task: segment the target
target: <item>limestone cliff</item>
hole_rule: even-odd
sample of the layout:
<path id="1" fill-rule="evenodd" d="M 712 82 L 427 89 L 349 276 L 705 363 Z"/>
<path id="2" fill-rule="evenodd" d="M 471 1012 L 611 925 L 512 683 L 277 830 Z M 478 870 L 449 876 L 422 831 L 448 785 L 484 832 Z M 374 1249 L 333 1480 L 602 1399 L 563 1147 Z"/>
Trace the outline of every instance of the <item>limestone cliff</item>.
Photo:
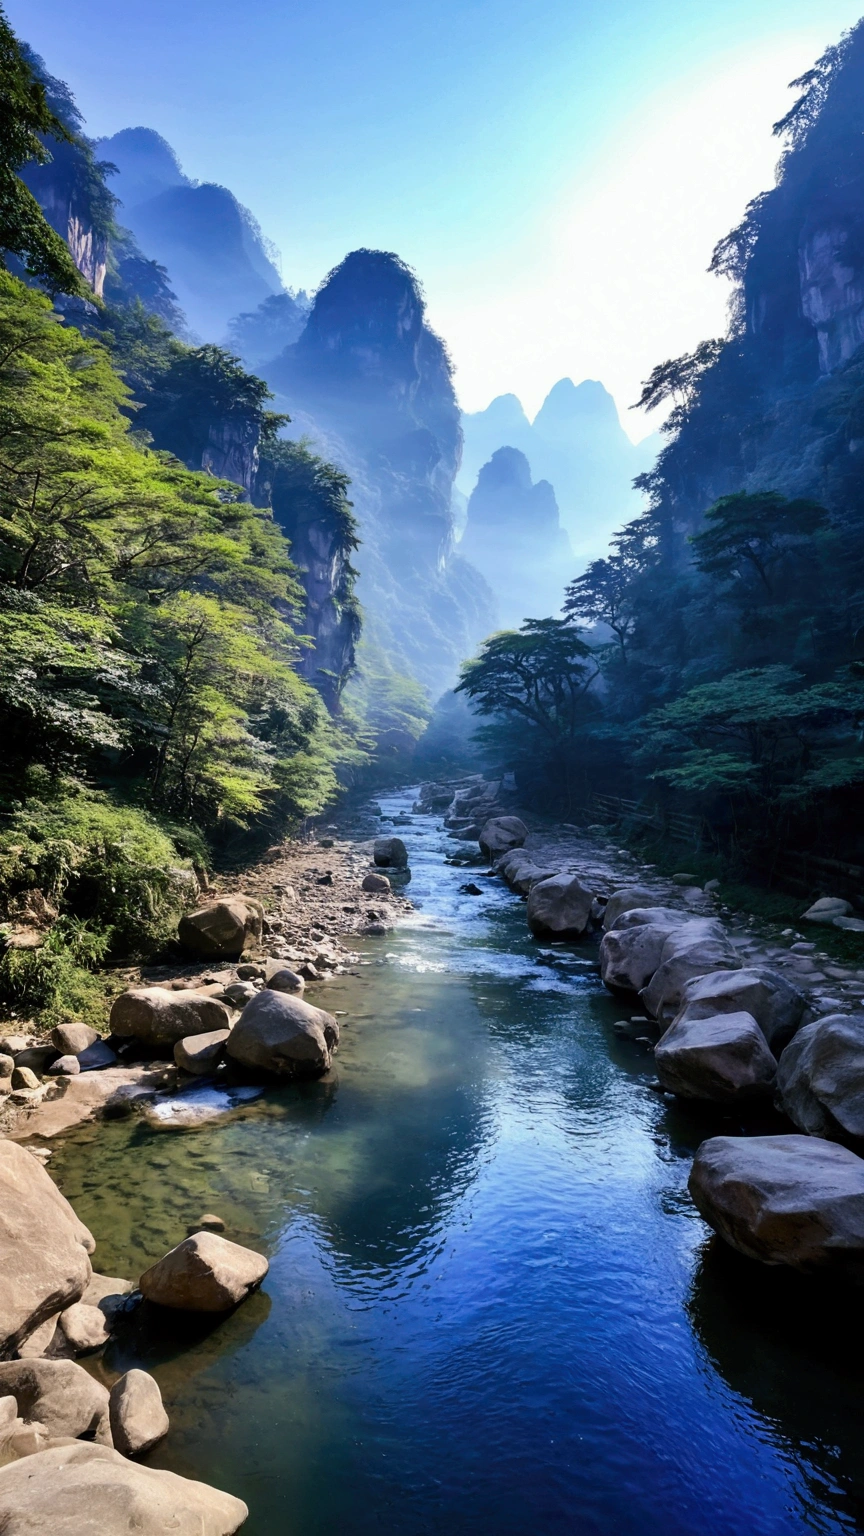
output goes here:
<path id="1" fill-rule="evenodd" d="M 392 253 L 363 250 L 351 253 L 321 286 L 301 338 L 261 371 L 277 394 L 277 403 L 292 416 L 292 433 L 311 436 L 319 450 L 349 473 L 363 548 L 358 592 L 374 635 L 407 671 L 436 694 L 455 680 L 459 661 L 470 654 L 495 621 L 486 583 L 453 550 L 452 488 L 461 453 L 459 413 L 445 347 L 426 324 L 424 303 L 413 273 Z"/>
<path id="2" fill-rule="evenodd" d="M 526 617 L 546 617 L 557 613 L 563 600 L 563 589 L 574 563 L 570 542 L 560 523 L 555 493 L 549 481 L 532 482 L 530 466 L 524 454 L 511 446 L 498 449 L 482 469 L 468 504 L 467 524 L 458 550 L 481 571 L 495 594 L 501 628 L 518 627 Z"/>

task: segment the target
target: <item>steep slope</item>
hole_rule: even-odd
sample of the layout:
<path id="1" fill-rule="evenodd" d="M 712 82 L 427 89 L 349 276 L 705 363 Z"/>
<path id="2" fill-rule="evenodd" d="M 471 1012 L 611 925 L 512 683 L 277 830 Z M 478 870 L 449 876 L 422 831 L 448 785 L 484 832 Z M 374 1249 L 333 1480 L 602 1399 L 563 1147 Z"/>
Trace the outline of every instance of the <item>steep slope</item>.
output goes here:
<path id="1" fill-rule="evenodd" d="M 292 415 L 292 435 L 310 435 L 318 451 L 348 472 L 361 537 L 359 596 L 369 618 L 373 637 L 435 695 L 455 680 L 458 665 L 493 624 L 492 601 L 483 579 L 453 552 L 452 489 L 461 454 L 461 432 L 449 361 L 442 343 L 426 325 L 424 304 L 413 273 L 392 253 L 362 250 L 351 253 L 322 285 L 301 338 L 261 371 L 277 395 L 277 404 Z"/>
<path id="2" fill-rule="evenodd" d="M 557 613 L 562 603 L 564 579 L 574 563 L 569 539 L 560 525 L 555 493 L 548 480 L 533 484 L 527 457 L 514 447 L 497 449 L 483 467 L 468 505 L 468 520 L 458 551 L 481 571 L 496 597 L 500 624 L 505 628 L 517 627 L 528 617 L 544 617 Z"/>
<path id="3" fill-rule="evenodd" d="M 97 142 L 98 154 L 118 168 L 108 181 L 120 200 L 118 217 L 132 232 L 146 255 L 166 268 L 193 335 L 204 341 L 222 341 L 233 316 L 253 309 L 283 289 L 279 274 L 268 256 L 256 221 L 227 188 L 211 183 L 195 184 L 184 175 L 170 146 L 152 130 L 136 127 Z"/>

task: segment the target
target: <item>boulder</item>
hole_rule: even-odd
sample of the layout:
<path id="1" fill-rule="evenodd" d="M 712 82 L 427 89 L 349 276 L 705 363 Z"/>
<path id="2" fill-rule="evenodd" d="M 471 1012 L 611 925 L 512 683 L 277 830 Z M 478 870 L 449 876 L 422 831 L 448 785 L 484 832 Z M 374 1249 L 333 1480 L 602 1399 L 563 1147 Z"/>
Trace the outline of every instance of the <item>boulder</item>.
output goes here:
<path id="1" fill-rule="evenodd" d="M 801 1028 L 781 1055 L 777 1079 L 777 1104 L 800 1130 L 812 1135 L 830 1137 L 841 1133 L 864 1139 L 864 1014 L 851 1015 L 833 1014 L 824 1017 Z"/>
<path id="2" fill-rule="evenodd" d="M 691 914 L 683 910 L 663 907 L 639 907 L 626 909 L 610 922 L 603 924 L 607 929 L 617 931 L 647 924 L 665 926 L 669 932 L 693 920 Z"/>
<path id="3" fill-rule="evenodd" d="M 54 1045 L 61 1054 L 70 1054 L 76 1056 L 100 1039 L 98 1032 L 94 1029 L 81 1022 L 69 1022 L 57 1026 L 51 1030 L 51 1038 Z"/>
<path id="4" fill-rule="evenodd" d="M 660 964 L 651 981 L 640 995 L 648 1012 L 658 1020 L 670 1022 L 679 1011 L 685 986 L 688 981 L 715 971 L 740 969 L 740 961 L 722 926 L 716 919 L 690 919 L 671 931 L 664 945 Z"/>
<path id="5" fill-rule="evenodd" d="M 822 925 L 831 926 L 836 917 L 845 917 L 852 914 L 853 910 L 851 902 L 838 898 L 825 897 L 818 900 L 803 914 L 801 919 Z"/>
<path id="6" fill-rule="evenodd" d="M 263 922 L 263 909 L 259 901 L 243 896 L 230 896 L 207 904 L 181 917 L 178 927 L 178 937 L 182 945 L 196 955 L 208 958 L 222 957 L 231 958 L 239 957 L 244 950 L 260 945 Z"/>
<path id="7" fill-rule="evenodd" d="M 19 1343 L 17 1353 L 18 1359 L 30 1359 L 41 1358 L 53 1352 L 59 1325 L 59 1315 L 55 1314 L 31 1333 L 26 1339 Z M 0 1409 L 2 1405 L 4 1400 L 0 1399 Z"/>
<path id="8" fill-rule="evenodd" d="M 154 1047 L 172 1046 L 187 1036 L 228 1029 L 232 1016 L 225 1005 L 207 994 L 193 991 L 175 991 L 153 986 L 133 989 L 119 996 L 112 1005 L 110 1023 L 112 1033 L 122 1038 L 132 1037 Z"/>
<path id="9" fill-rule="evenodd" d="M 58 1058 L 48 1070 L 51 1076 L 71 1076 L 78 1075 L 81 1070 L 79 1059 L 74 1055 L 66 1055 Z"/>
<path id="10" fill-rule="evenodd" d="M 187 1238 L 147 1270 L 139 1279 L 139 1287 L 146 1300 L 178 1310 L 216 1313 L 226 1311 L 240 1303 L 261 1284 L 269 1269 L 268 1261 L 259 1254 L 208 1231 L 199 1231 Z"/>
<path id="11" fill-rule="evenodd" d="M 613 929 L 605 933 L 601 942 L 599 954 L 601 977 L 605 985 L 614 991 L 639 993 L 646 986 L 659 966 L 664 946 L 671 930 L 668 925 L 641 924 L 622 929 Z"/>
<path id="12" fill-rule="evenodd" d="M 26 1037 L 14 1034 L 5 1034 L 0 1036 L 0 1053 L 14 1058 L 28 1046 L 28 1042 Z"/>
<path id="13" fill-rule="evenodd" d="M 827 1270 L 842 1278 L 864 1280 L 864 1161 L 842 1145 L 792 1134 L 757 1137 L 715 1137 L 703 1142 L 695 1157 L 689 1181 L 690 1194 L 702 1216 L 730 1245 L 747 1256 L 772 1265 L 787 1265 L 802 1271 Z"/>
<path id="14" fill-rule="evenodd" d="M 806 1005 L 804 994 L 781 974 L 767 967 L 757 966 L 733 971 L 720 971 L 692 979 L 683 989 L 679 1016 L 682 1020 L 704 1018 L 724 1012 L 747 1012 L 754 1017 L 773 1053 L 777 1055 L 799 1027 Z"/>
<path id="15" fill-rule="evenodd" d="M 257 989 L 251 980 L 238 980 L 225 987 L 220 1000 L 223 1000 L 235 1008 L 241 1008 L 256 995 Z"/>
<path id="16" fill-rule="evenodd" d="M 532 885 L 528 898 L 527 909 L 528 925 L 535 938 L 561 938 L 576 937 L 584 933 L 590 922 L 594 893 L 583 886 L 578 877 L 569 873 L 560 873 Z"/>
<path id="17" fill-rule="evenodd" d="M 87 1304 L 82 1301 L 74 1304 L 60 1314 L 60 1326 L 69 1345 L 76 1354 L 88 1353 L 102 1347 L 108 1341 L 110 1330 L 105 1314 L 98 1306 Z"/>
<path id="18" fill-rule="evenodd" d="M 229 1029 L 225 1028 L 206 1033 L 188 1036 L 176 1042 L 174 1046 L 174 1059 L 177 1066 L 190 1074 L 204 1076 L 213 1072 L 224 1057 L 226 1046 L 230 1033 Z"/>
<path id="19" fill-rule="evenodd" d="M 45 1073 L 50 1065 L 57 1057 L 59 1053 L 54 1045 L 38 1045 L 26 1048 L 15 1055 L 15 1067 L 20 1070 L 28 1070 L 37 1075 Z"/>
<path id="20" fill-rule="evenodd" d="M 328 1070 L 339 1038 L 339 1026 L 334 1017 L 294 996 L 268 988 L 262 990 L 246 1007 L 232 1030 L 227 1043 L 228 1056 L 246 1067 L 280 1075 L 316 1075 Z"/>
<path id="21" fill-rule="evenodd" d="M 16 1065 L 13 1070 L 11 1078 L 11 1086 L 13 1090 L 20 1089 L 34 1090 L 40 1086 L 40 1079 L 30 1067 Z"/>
<path id="22" fill-rule="evenodd" d="M 523 895 L 527 895 L 534 885 L 561 872 L 559 868 L 553 867 L 544 862 L 538 865 L 530 853 L 520 847 L 506 854 L 495 863 L 496 872 L 501 874 L 509 888 Z"/>
<path id="23" fill-rule="evenodd" d="M 51 1436 L 88 1437 L 103 1445 L 111 1445 L 108 1390 L 73 1360 L 26 1359 L 0 1363 L 0 1397 L 13 1396 L 16 1402 L 18 1415 L 26 1421 L 43 1424 Z M 0 1514 L 0 1530 L 4 1529 Z"/>
<path id="24" fill-rule="evenodd" d="M 96 1244 L 39 1161 L 26 1149 L 10 1141 L 0 1140 L 0 1356 L 8 1356 L 39 1327 L 82 1296 L 92 1275 L 89 1256 Z"/>
<path id="25" fill-rule="evenodd" d="M 493 817 L 485 821 L 479 833 L 479 841 L 481 850 L 489 859 L 493 859 L 506 852 L 523 845 L 528 835 L 528 829 L 518 817 L 506 815 Z"/>
<path id="26" fill-rule="evenodd" d="M 114 1315 L 125 1303 L 127 1296 L 135 1289 L 132 1281 L 115 1277 L 108 1277 L 94 1272 L 81 1299 L 82 1304 L 99 1309 L 110 1325 Z"/>
<path id="27" fill-rule="evenodd" d="M 375 865 L 385 867 L 407 868 L 408 863 L 408 855 L 405 843 L 399 837 L 384 837 L 375 840 L 373 856 Z"/>
<path id="28" fill-rule="evenodd" d="M 170 1531 L 173 1536 L 234 1536 L 249 1515 L 244 1502 L 199 1482 L 169 1472 L 140 1466 L 105 1446 L 77 1442 L 44 1450 L 0 1469 L 0 1526 L 5 1536 L 125 1536 L 134 1531 L 137 1536 L 161 1536 Z"/>
<path id="29" fill-rule="evenodd" d="M 364 892 L 368 892 L 382 894 L 388 894 L 391 890 L 391 883 L 387 876 L 379 873 L 370 872 L 365 875 L 361 883 L 361 888 Z"/>
<path id="30" fill-rule="evenodd" d="M 291 995 L 301 995 L 305 989 L 304 978 L 282 963 L 279 968 L 273 971 L 268 977 L 266 985 L 269 989 Z"/>
<path id="31" fill-rule="evenodd" d="M 603 927 L 607 929 L 611 928 L 621 914 L 632 909 L 649 908 L 653 906 L 655 901 L 655 893 L 646 888 L 635 886 L 621 888 L 612 892 L 608 899 L 605 910 Z"/>
<path id="32" fill-rule="evenodd" d="M 120 1378 L 111 1389 L 109 1399 L 110 1425 L 115 1448 L 126 1456 L 142 1455 L 166 1435 L 170 1426 L 158 1384 L 153 1377 L 143 1370 L 133 1368 Z"/>
<path id="33" fill-rule="evenodd" d="M 655 1047 L 655 1062 L 659 1081 L 666 1090 L 685 1098 L 726 1102 L 769 1096 L 773 1089 L 777 1065 L 758 1024 L 751 1014 L 743 1011 L 693 1019 L 681 1019 L 672 1024 Z"/>

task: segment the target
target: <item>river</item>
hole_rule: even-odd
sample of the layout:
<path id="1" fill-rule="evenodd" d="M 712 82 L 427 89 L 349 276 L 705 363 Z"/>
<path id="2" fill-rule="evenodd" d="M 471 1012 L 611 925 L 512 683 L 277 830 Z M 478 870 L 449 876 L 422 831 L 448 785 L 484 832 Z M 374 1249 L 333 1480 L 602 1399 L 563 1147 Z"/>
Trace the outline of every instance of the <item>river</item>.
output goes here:
<path id="1" fill-rule="evenodd" d="M 143 1316 L 110 1349 L 104 1365 L 115 1372 L 140 1364 L 158 1378 L 173 1427 L 147 1462 L 211 1482 L 244 1498 L 252 1511 L 243 1536 L 548 1536 L 560 1532 L 628 1536 L 751 1536 L 864 1530 L 864 1409 L 860 1303 L 717 1250 L 686 1195 L 690 1159 L 702 1135 L 738 1128 L 725 1114 L 688 1112 L 653 1092 L 650 1050 L 610 1029 L 627 1012 L 601 989 L 590 944 L 540 952 L 527 933 L 523 904 L 498 882 L 480 877 L 481 897 L 459 892 L 471 873 L 444 863 L 454 845 L 436 818 L 416 816 L 403 833 L 411 851 L 413 919 L 385 940 L 367 940 L 360 975 L 337 977 L 311 999 L 345 1014 L 337 1066 L 326 1080 L 273 1090 L 226 1122 L 192 1132 L 155 1130 L 137 1118 L 78 1128 L 53 1155 L 51 1171 L 96 1236 L 99 1271 L 134 1276 L 178 1241 L 206 1209 L 224 1217 L 228 1237 L 267 1252 L 272 1266 L 262 1291 L 217 1326 L 182 1317 L 170 1333 Z M 408 793 L 381 802 L 389 815 L 411 807 Z"/>

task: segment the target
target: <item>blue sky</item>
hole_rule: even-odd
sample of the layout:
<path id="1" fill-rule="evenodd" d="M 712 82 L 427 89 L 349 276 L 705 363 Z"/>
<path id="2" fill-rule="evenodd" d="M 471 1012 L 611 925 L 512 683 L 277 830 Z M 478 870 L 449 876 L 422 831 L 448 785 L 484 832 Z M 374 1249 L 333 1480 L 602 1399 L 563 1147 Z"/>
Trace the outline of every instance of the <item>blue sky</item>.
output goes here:
<path id="1" fill-rule="evenodd" d="M 560 375 L 603 377 L 624 409 L 650 366 L 722 328 L 725 294 L 704 272 L 714 242 L 769 180 L 778 149 L 769 127 L 786 105 L 786 83 L 859 16 L 857 4 L 838 0 L 524 0 L 318 0 L 309 4 L 267 0 L 6 0 L 10 22 L 73 88 L 94 136 L 139 124 L 155 127 L 173 144 L 188 175 L 230 185 L 282 251 L 285 281 L 311 287 L 349 250 L 362 244 L 395 249 L 415 267 L 426 288 L 432 318 L 454 352 L 460 394 L 470 409 L 511 388 L 534 410 Z M 625 422 L 636 437 L 652 423 Z"/>

